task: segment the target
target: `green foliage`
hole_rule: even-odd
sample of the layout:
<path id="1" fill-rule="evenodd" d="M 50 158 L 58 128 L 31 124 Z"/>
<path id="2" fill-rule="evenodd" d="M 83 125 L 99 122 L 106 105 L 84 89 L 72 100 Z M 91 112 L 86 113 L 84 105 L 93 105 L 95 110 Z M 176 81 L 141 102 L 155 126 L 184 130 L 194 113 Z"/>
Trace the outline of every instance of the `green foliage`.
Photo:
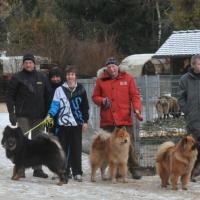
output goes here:
<path id="1" fill-rule="evenodd" d="M 22 0 L 23 8 L 24 6 L 24 10 L 30 17 L 32 13 L 37 4 L 37 0 Z"/>
<path id="2" fill-rule="evenodd" d="M 124 54 L 145 53 L 153 52 L 157 49 L 158 29 L 158 21 L 155 6 L 155 1 L 153 0 L 146 1 L 142 0 L 83 0 L 85 1 L 77 0 L 55 0 L 56 9 L 55 10 L 55 15 L 60 19 L 66 19 L 69 24 L 69 28 L 72 34 L 76 37 L 83 40 L 89 37 L 95 36 L 100 37 L 106 33 L 107 34 L 113 35 L 117 36 L 117 42 L 118 50 Z M 161 7 L 162 19 L 166 19 L 166 15 L 162 13 L 164 13 L 166 8 L 168 8 L 169 0 L 160 0 Z M 168 26 L 166 29 L 162 29 L 165 31 L 169 34 L 170 30 Z M 166 37 L 165 33 L 163 35 L 163 41 Z"/>
<path id="3" fill-rule="evenodd" d="M 170 15 L 170 18 L 174 25 L 176 29 L 180 30 L 181 29 L 199 29 L 200 27 L 200 20 L 199 22 L 200 16 L 200 1 L 198 0 L 181 0 L 177 1 L 175 0 L 171 0 L 171 2 L 173 9 Z"/>
<path id="4" fill-rule="evenodd" d="M 48 16 L 48 17 L 29 19 L 25 21 L 21 21 L 17 25 L 14 21 L 12 24 L 9 28 L 10 34 L 10 44 L 8 49 L 10 54 L 21 54 L 31 49 L 34 53 L 45 56 L 47 56 L 53 60 L 57 60 L 61 57 L 59 56 L 64 53 L 66 46 L 65 46 L 67 42 L 68 38 L 67 32 L 67 27 L 64 23 L 60 22 L 56 19 Z"/>
<path id="5" fill-rule="evenodd" d="M 146 53 L 154 52 L 158 47 L 158 22 L 157 11 L 155 5 L 157 1 L 160 6 L 162 29 L 161 42 L 165 40 L 170 33 L 170 29 L 171 25 L 166 14 L 166 11 L 169 6 L 169 0 L 83 0 L 32 0 L 8 0 L 12 6 L 12 14 L 10 18 L 15 18 L 14 20 L 9 18 L 8 23 L 12 23 L 15 20 L 17 24 L 29 20 L 46 16 L 56 17 L 60 21 L 67 25 L 70 35 L 80 40 L 85 40 L 94 38 L 98 38 L 99 41 L 104 41 L 105 36 L 116 37 L 118 51 L 123 54 Z"/>
<path id="6" fill-rule="evenodd" d="M 19 54 L 29 48 L 31 48 L 36 52 L 50 56 L 54 61 L 56 58 L 56 48 L 67 48 L 66 43 L 63 38 L 66 34 L 67 42 L 71 44 L 76 40 L 82 47 L 86 47 L 89 44 L 94 47 L 101 46 L 97 51 L 101 52 L 102 44 L 107 41 L 111 41 L 112 49 L 107 52 L 114 52 L 126 55 L 138 53 L 148 53 L 155 52 L 158 47 L 158 16 L 156 2 L 158 2 L 161 19 L 161 43 L 168 37 L 171 32 L 171 24 L 169 20 L 168 14 L 170 10 L 170 0 L 9 0 L 11 7 L 10 15 L 7 19 L 7 29 L 10 33 L 9 34 L 10 45 L 8 47 L 9 52 L 13 54 Z M 58 56 L 62 63 L 72 62 L 73 58 L 63 60 Z M 99 58 L 100 62 L 101 63 L 103 58 Z M 114 51 L 116 47 L 118 52 Z M 47 47 L 45 50 L 45 42 Z M 53 45 L 55 46 L 53 50 Z"/>

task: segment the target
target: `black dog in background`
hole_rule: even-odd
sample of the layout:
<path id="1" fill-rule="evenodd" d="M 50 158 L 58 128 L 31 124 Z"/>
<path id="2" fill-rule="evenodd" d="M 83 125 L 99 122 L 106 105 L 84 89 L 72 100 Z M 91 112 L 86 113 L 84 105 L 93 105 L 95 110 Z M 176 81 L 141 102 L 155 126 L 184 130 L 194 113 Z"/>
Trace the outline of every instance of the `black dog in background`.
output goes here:
<path id="1" fill-rule="evenodd" d="M 58 175 L 59 179 L 58 186 L 68 182 L 68 179 L 65 173 L 65 165 L 66 161 L 64 152 L 60 144 L 56 138 L 52 136 L 49 136 L 45 134 L 38 134 L 34 139 L 30 140 L 24 136 L 20 128 L 12 128 L 8 126 L 4 130 L 2 139 L 1 143 L 4 147 L 6 152 L 6 157 L 10 159 L 15 165 L 13 171 L 12 180 L 19 180 L 21 170 L 39 165 L 44 165 L 48 167 L 51 171 Z"/>

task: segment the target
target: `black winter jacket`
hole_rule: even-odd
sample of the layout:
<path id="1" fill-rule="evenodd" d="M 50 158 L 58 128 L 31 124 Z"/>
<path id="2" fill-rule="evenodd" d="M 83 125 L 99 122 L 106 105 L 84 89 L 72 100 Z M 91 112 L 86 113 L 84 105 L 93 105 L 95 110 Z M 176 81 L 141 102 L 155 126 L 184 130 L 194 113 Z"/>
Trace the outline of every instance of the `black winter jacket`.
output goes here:
<path id="1" fill-rule="evenodd" d="M 40 72 L 34 70 L 33 72 L 27 72 L 26 70 L 22 70 L 21 72 L 16 73 L 10 81 L 8 87 L 6 98 L 7 107 L 9 113 L 15 113 L 17 117 L 25 117 L 33 119 L 38 119 L 44 118 L 47 112 L 49 103 L 48 100 L 50 99 L 48 98 L 50 91 L 50 86 L 48 80 L 46 76 Z"/>

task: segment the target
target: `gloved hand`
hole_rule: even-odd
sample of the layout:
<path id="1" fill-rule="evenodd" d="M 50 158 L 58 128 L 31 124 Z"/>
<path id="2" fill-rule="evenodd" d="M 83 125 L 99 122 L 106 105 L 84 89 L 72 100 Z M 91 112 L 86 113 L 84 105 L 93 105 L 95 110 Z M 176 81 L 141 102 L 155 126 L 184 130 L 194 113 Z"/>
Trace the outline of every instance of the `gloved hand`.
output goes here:
<path id="1" fill-rule="evenodd" d="M 139 121 L 143 121 L 143 118 L 139 110 L 135 110 L 135 113 L 136 117 Z"/>
<path id="2" fill-rule="evenodd" d="M 53 127 L 54 123 L 54 121 L 53 117 L 49 114 L 48 114 L 45 119 L 45 122 L 48 128 L 49 126 L 49 128 Z"/>
<path id="3" fill-rule="evenodd" d="M 105 97 L 103 100 L 102 104 L 104 108 L 110 108 L 111 106 L 111 102 L 108 97 Z"/>
<path id="4" fill-rule="evenodd" d="M 17 120 L 16 115 L 13 113 L 9 113 L 9 120 L 11 124 L 11 125 L 16 126 Z"/>

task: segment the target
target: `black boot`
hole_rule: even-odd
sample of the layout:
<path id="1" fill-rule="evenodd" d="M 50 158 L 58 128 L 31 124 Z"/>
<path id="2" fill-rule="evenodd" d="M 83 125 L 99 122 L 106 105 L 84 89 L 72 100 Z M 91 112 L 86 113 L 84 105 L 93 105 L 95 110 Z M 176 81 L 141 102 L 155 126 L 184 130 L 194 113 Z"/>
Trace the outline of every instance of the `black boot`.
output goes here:
<path id="1" fill-rule="evenodd" d="M 35 177 L 44 178 L 48 178 L 48 175 L 45 173 L 44 173 L 42 169 L 35 169 L 33 173 L 34 178 Z"/>
<path id="2" fill-rule="evenodd" d="M 138 174 L 138 172 L 134 170 L 134 172 L 132 172 L 132 178 L 138 180 L 142 178 L 142 176 Z"/>

